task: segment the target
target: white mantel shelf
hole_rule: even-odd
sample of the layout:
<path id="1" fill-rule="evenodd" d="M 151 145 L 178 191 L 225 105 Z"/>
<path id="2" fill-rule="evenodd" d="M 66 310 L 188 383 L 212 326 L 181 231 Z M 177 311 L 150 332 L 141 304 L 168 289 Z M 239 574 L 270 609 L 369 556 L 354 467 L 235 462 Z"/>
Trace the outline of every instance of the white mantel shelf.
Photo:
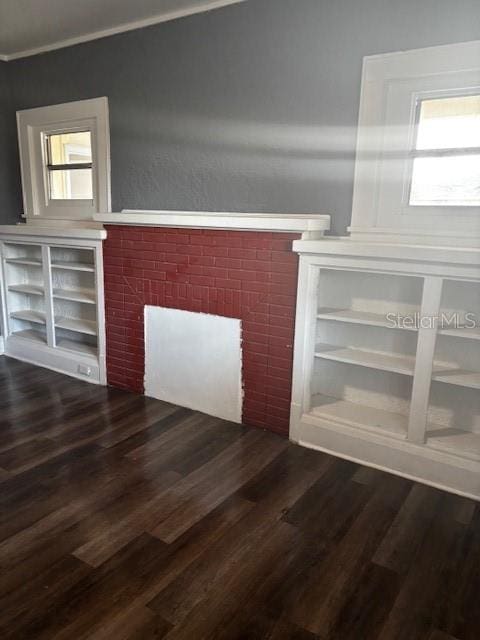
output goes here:
<path id="1" fill-rule="evenodd" d="M 304 238 L 312 238 L 321 237 L 325 231 L 330 230 L 330 216 L 317 214 L 246 213 L 228 212 L 172 211 L 132 210 L 124 210 L 119 213 L 103 213 L 94 216 L 95 221 L 105 224 L 165 227 L 179 227 L 207 229 L 277 232 L 282 233 L 301 233 Z"/>
<path id="2" fill-rule="evenodd" d="M 343 258 L 352 257 L 375 260 L 386 259 L 407 262 L 449 264 L 470 265 L 480 269 L 480 248 L 474 247 L 454 247 L 389 243 L 384 243 L 354 240 L 346 236 L 337 237 L 329 237 L 318 240 L 305 239 L 294 241 L 293 250 L 302 255 L 321 255 L 338 256 Z"/>
<path id="3" fill-rule="evenodd" d="M 49 225 L 42 225 L 21 223 L 16 225 L 0 225 L 0 233 L 2 236 L 6 235 L 14 237 L 24 237 L 40 238 L 44 237 L 53 238 L 64 238 L 70 240 L 74 239 L 83 240 L 102 240 L 106 238 L 106 231 L 102 229 L 84 227 L 62 226 L 53 222 Z"/>

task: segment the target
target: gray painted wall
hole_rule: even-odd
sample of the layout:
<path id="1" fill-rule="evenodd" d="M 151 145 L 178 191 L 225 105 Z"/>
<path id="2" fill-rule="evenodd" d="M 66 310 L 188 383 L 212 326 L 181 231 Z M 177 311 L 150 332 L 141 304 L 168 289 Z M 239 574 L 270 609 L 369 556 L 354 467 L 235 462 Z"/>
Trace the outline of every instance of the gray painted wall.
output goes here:
<path id="1" fill-rule="evenodd" d="M 10 86 L 7 75 L 7 64 L 0 61 L 0 223 L 10 223 L 18 220 L 18 180 L 18 165 L 16 159 L 17 152 L 16 147 L 16 122 L 11 97 Z"/>
<path id="2" fill-rule="evenodd" d="M 478 0 L 285 0 L 249 0 L 245 3 L 7 64 L 14 109 L 26 108 L 104 95 L 110 98 L 113 208 L 152 208 L 332 213 L 335 232 L 343 234 L 350 217 L 353 182 L 354 148 L 363 55 L 480 38 L 480 4 Z M 0 168 L 0 181 L 7 182 L 7 208 L 2 207 L 3 219 L 21 212 L 19 171 L 13 176 L 5 163 Z M 9 139 L 9 157 L 16 157 L 15 144 Z"/>

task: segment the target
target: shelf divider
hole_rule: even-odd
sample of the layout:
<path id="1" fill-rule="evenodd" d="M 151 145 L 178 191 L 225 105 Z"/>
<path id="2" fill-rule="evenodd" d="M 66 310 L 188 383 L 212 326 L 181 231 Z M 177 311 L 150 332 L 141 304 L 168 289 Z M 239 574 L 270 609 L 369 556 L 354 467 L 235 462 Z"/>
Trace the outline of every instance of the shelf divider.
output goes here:
<path id="1" fill-rule="evenodd" d="M 428 411 L 436 342 L 438 328 L 436 320 L 430 326 L 423 327 L 421 321 L 418 336 L 414 380 L 412 390 L 408 432 L 408 440 L 414 443 L 425 444 Z M 424 285 L 420 318 L 438 318 L 440 310 L 443 285 L 442 277 L 427 276 L 424 280 Z"/>
<path id="2" fill-rule="evenodd" d="M 51 257 L 50 247 L 43 244 L 42 249 L 43 273 L 44 278 L 45 296 L 45 309 L 47 324 L 47 343 L 49 347 L 55 347 L 56 343 L 54 323 L 54 313 L 52 291 Z"/>

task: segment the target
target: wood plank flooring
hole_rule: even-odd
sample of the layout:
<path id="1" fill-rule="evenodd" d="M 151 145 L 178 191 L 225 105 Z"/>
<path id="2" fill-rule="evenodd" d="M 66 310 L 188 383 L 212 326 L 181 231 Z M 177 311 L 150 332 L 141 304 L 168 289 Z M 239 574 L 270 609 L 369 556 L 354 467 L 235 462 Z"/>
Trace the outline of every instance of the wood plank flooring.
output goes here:
<path id="1" fill-rule="evenodd" d="M 152 639 L 389 640 L 478 640 L 480 636 L 480 507 L 474 502 L 293 445 L 273 434 L 232 424 L 193 411 L 114 389 L 95 386 L 0 356 L 0 637 L 4 640 L 148 640 Z"/>

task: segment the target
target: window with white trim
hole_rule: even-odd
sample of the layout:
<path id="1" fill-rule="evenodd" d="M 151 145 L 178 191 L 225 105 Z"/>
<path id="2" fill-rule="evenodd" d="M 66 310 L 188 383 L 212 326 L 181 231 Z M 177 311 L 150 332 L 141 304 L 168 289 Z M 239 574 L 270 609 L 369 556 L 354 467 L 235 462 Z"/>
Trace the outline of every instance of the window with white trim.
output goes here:
<path id="1" fill-rule="evenodd" d="M 25 213 L 27 218 L 72 219 L 70 220 L 91 219 L 93 214 L 110 211 L 110 166 L 108 104 L 106 97 L 22 111 L 17 114 Z"/>
<path id="2" fill-rule="evenodd" d="M 364 59 L 360 106 L 351 230 L 352 237 L 365 239 L 458 246 L 476 246 L 480 244 L 480 40 L 371 56 Z"/>

